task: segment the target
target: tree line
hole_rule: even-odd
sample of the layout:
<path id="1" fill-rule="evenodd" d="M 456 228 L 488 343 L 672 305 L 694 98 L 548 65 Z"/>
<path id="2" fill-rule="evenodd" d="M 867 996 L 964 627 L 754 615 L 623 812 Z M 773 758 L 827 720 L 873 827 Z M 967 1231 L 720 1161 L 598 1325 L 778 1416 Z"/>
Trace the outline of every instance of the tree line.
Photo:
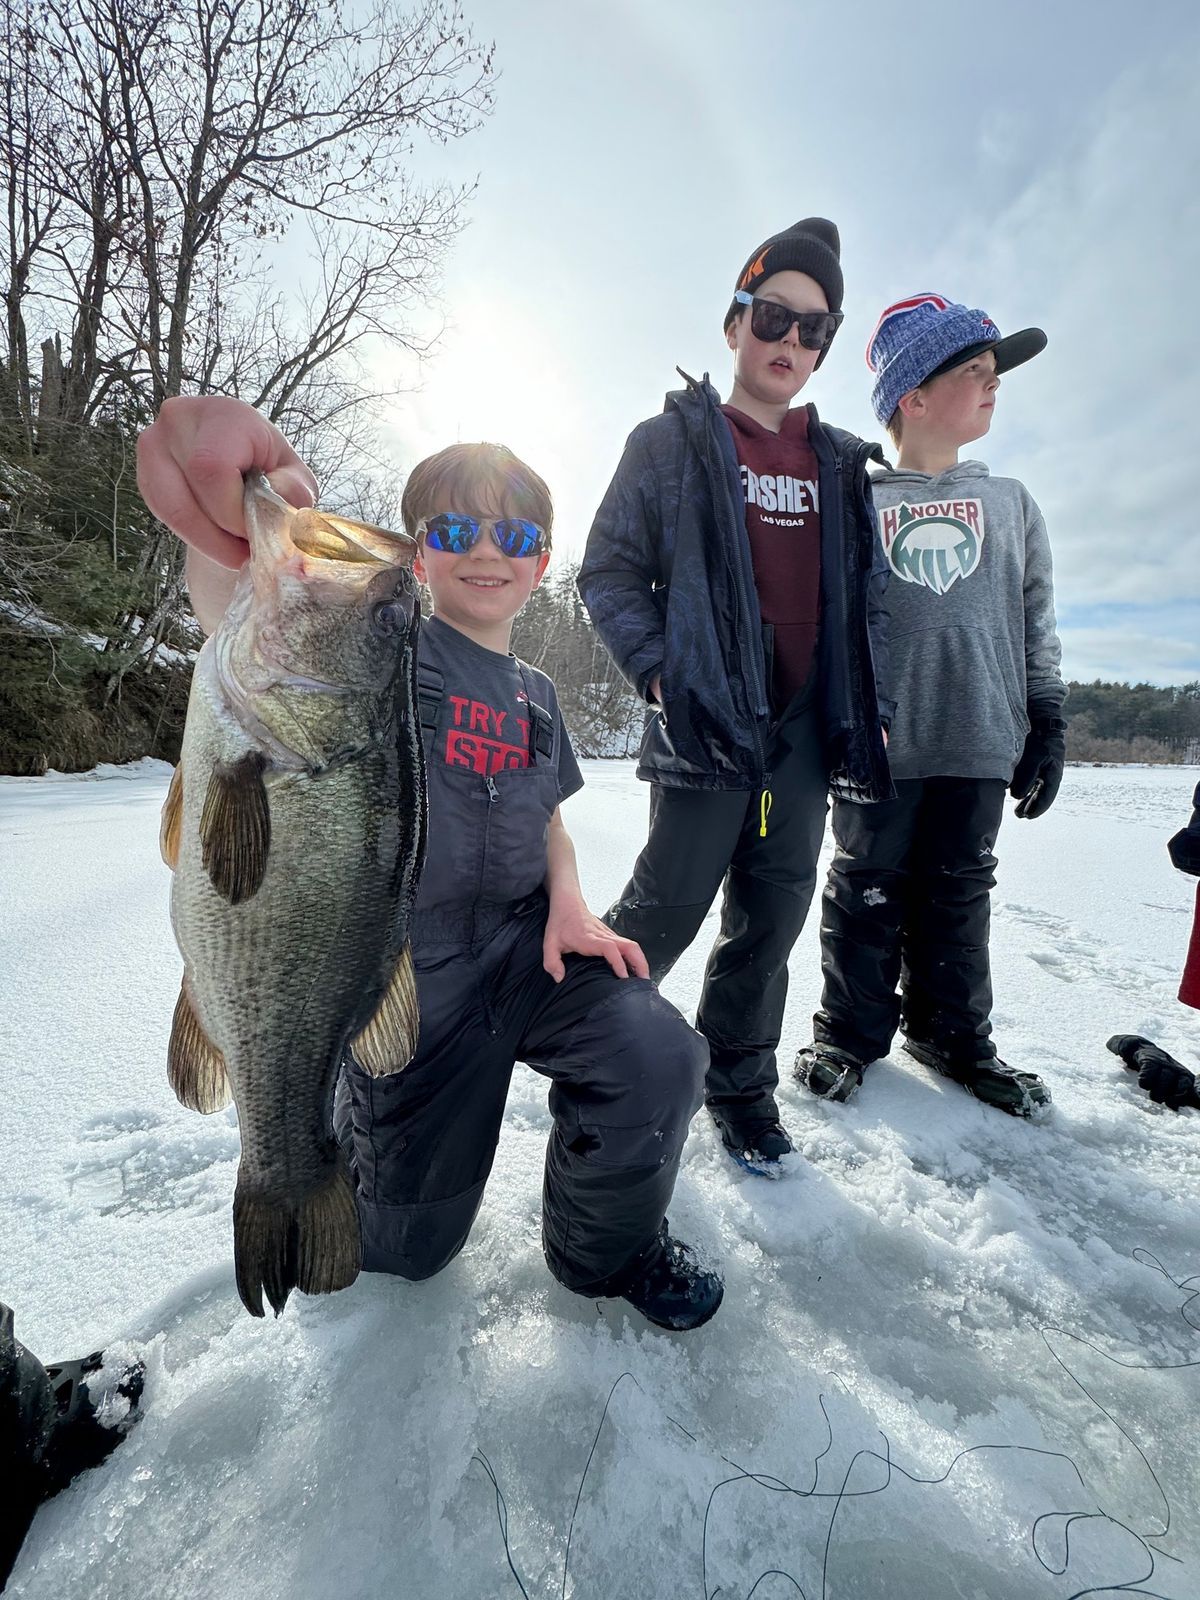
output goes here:
<path id="1" fill-rule="evenodd" d="M 238 395 L 256 405 L 292 438 L 340 510 L 381 522 L 395 514 L 394 476 L 380 470 L 371 422 L 383 397 L 363 372 L 371 344 L 415 352 L 426 348 L 418 326 L 470 196 L 469 187 L 422 180 L 413 166 L 417 142 L 447 143 L 470 132 L 491 107 L 492 50 L 475 41 L 455 0 L 376 0 L 368 7 L 328 0 L 34 0 L 0 16 L 0 759 L 4 772 L 80 766 L 176 749 L 197 632 L 185 600 L 180 543 L 149 517 L 135 490 L 134 440 L 166 399 L 181 393 Z"/>

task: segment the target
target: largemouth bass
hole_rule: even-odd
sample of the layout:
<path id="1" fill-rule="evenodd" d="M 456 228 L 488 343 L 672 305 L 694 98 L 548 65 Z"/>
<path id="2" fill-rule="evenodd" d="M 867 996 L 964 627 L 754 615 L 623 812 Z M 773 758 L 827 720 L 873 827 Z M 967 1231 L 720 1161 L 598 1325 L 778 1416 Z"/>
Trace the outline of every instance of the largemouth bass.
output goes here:
<path id="1" fill-rule="evenodd" d="M 425 781 L 416 692 L 416 649 L 420 610 L 412 568 L 413 540 L 315 511 L 295 511 L 259 475 L 246 481 L 245 510 L 250 552 L 226 613 L 196 662 L 181 755 L 163 811 L 162 856 L 174 870 L 170 913 L 185 969 L 168 1051 L 168 1076 L 181 1103 L 205 1113 L 236 1102 L 242 1144 L 233 1210 L 236 1285 L 249 1312 L 263 1316 L 263 1293 L 278 1316 L 293 1288 L 320 1294 L 350 1285 L 361 1266 L 360 1231 L 348 1169 L 332 1135 L 332 1093 L 346 1045 L 374 1075 L 402 1070 L 415 1050 L 418 1022 L 408 928 L 425 842 Z"/>

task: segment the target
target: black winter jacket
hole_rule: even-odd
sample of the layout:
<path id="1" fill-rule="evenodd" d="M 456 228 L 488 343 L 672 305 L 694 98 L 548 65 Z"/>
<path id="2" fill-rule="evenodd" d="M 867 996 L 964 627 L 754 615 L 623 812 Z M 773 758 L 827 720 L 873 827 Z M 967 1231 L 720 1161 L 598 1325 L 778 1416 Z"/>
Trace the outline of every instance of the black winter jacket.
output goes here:
<path id="1" fill-rule="evenodd" d="M 1170 839 L 1168 848 L 1173 864 L 1182 872 L 1200 876 L 1200 783 L 1198 783 L 1193 798 L 1193 812 L 1189 823 Z"/>
<path id="2" fill-rule="evenodd" d="M 744 513 L 744 499 L 733 436 L 714 388 L 682 373 L 688 388 L 667 394 L 664 412 L 635 428 L 592 526 L 578 584 L 593 623 L 624 676 L 648 701 L 650 680 L 661 675 L 662 711 L 648 715 L 637 775 L 670 787 L 713 790 L 754 789 L 770 785 L 764 755 L 771 722 L 769 691 L 772 629 L 761 621 Z M 888 568 L 878 538 L 865 468 L 868 459 L 882 459 L 878 447 L 822 423 L 809 405 L 809 438 L 818 461 L 821 520 L 820 625 L 816 663 L 819 707 L 832 790 L 845 798 L 872 801 L 894 796 L 880 725 L 889 723 L 894 707 L 887 694 L 886 617 L 882 602 Z"/>

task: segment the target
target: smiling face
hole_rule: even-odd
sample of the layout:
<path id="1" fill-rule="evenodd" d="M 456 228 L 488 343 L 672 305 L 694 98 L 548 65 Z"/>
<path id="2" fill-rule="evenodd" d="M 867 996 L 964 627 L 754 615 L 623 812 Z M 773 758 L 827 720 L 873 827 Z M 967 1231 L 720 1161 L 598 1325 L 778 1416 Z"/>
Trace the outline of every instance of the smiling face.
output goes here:
<path id="1" fill-rule="evenodd" d="M 751 328 L 751 309 L 745 306 L 727 328 L 725 337 L 734 356 L 734 385 L 728 402 L 769 428 L 777 431 L 791 402 L 811 376 L 821 352 L 802 347 L 797 326 L 793 322 L 784 338 L 771 344 L 755 338 Z M 796 312 L 829 310 L 825 291 L 811 276 L 791 269 L 772 274 L 754 293 L 757 299 L 773 300 Z"/>
<path id="2" fill-rule="evenodd" d="M 406 529 L 415 537 L 419 525 L 438 515 L 468 515 L 487 525 L 496 518 L 523 518 L 538 525 L 549 539 L 554 511 L 549 490 L 541 477 L 504 445 L 485 443 L 458 443 L 427 458 L 414 468 L 403 492 L 402 513 Z M 486 648 L 505 653 L 509 650 L 512 622 L 541 580 L 549 561 L 549 550 L 539 556 L 509 557 L 498 548 L 489 525 L 483 527 L 477 544 L 461 554 L 431 549 L 422 535 L 413 570 L 418 580 L 428 585 L 435 615 Z"/>
<path id="3" fill-rule="evenodd" d="M 543 577 L 551 557 L 547 551 L 536 557 L 508 557 L 499 549 L 488 526 L 484 527 L 476 544 L 463 554 L 429 549 L 422 535 L 413 570 L 418 580 L 428 585 L 435 615 L 484 647 L 504 653 L 508 652 L 513 621 Z M 512 514 L 491 495 L 485 495 L 483 504 L 445 506 L 430 514 L 468 513 L 482 522 Z"/>

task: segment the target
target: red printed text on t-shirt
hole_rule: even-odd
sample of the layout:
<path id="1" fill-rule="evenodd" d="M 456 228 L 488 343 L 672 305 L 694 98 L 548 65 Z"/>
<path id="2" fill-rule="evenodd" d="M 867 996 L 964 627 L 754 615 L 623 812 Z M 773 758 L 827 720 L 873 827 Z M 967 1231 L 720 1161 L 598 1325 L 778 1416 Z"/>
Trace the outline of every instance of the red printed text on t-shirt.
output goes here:
<path id="1" fill-rule="evenodd" d="M 489 776 L 502 770 L 527 767 L 529 763 L 529 720 L 509 710 L 503 710 L 465 696 L 448 695 L 451 725 L 446 734 L 445 758 L 448 765 L 469 769 L 481 776 Z"/>

